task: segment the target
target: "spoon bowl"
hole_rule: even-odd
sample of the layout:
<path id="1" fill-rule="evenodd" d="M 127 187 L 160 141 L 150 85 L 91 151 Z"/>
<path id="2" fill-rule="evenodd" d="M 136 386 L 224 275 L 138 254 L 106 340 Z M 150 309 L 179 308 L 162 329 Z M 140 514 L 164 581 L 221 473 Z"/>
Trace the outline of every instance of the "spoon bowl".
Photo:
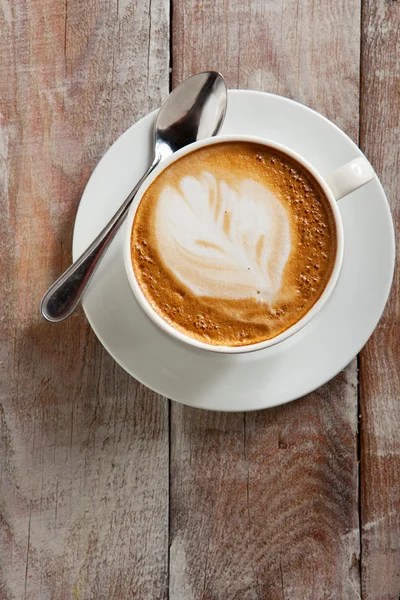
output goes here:
<path id="1" fill-rule="evenodd" d="M 168 156 L 172 153 L 191 143 L 216 135 L 221 127 L 226 113 L 227 95 L 226 85 L 222 76 L 215 72 L 204 72 L 191 77 L 174 89 L 161 108 L 155 124 L 155 137 L 156 155 L 163 159 L 166 152 Z"/>
<path id="2" fill-rule="evenodd" d="M 135 196 L 144 181 L 157 165 L 178 150 L 196 141 L 216 135 L 220 129 L 225 117 L 227 102 L 227 91 L 225 81 L 219 73 L 211 71 L 192 76 L 175 88 L 160 108 L 156 119 L 154 131 L 154 158 L 147 170 L 110 221 L 83 254 L 56 281 L 45 294 L 41 303 L 41 315 L 50 322 L 60 322 L 70 316 L 79 303 L 99 263 L 125 218 Z"/>

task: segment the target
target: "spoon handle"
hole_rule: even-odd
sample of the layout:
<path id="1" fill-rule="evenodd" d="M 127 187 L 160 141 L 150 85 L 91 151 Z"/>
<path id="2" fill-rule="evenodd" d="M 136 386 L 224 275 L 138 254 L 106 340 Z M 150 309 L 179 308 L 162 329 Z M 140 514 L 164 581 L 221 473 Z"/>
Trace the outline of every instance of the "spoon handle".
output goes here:
<path id="1" fill-rule="evenodd" d="M 129 208 L 138 190 L 146 178 L 157 165 L 159 161 L 155 160 L 150 166 L 112 218 L 91 244 L 83 253 L 55 282 L 48 290 L 41 301 L 41 315 L 50 322 L 61 322 L 71 315 L 80 301 L 99 263 L 125 218 Z"/>

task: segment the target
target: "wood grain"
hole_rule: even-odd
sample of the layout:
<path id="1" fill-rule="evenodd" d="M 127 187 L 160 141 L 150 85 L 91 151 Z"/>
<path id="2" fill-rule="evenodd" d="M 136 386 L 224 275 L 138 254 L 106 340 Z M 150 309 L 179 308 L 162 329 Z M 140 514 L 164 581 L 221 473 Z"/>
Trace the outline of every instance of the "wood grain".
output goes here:
<path id="1" fill-rule="evenodd" d="M 400 407 L 399 403 L 400 369 L 399 335 L 400 331 L 400 280 L 398 267 L 400 255 L 397 250 L 397 267 L 389 303 L 379 326 L 361 354 L 360 363 L 361 452 L 362 588 L 364 600 L 397 600 L 400 596 Z M 400 208 L 399 204 L 400 166 L 399 138 L 400 132 L 400 5 L 394 2 L 365 0 L 363 7 L 362 31 L 363 51 L 362 59 L 361 146 L 377 171 L 387 193 L 395 223 L 397 242 L 400 234 Z"/>
<path id="2" fill-rule="evenodd" d="M 1 179 L 0 262 L 2 289 L 0 353 L 0 598 L 37 600 L 157 598 L 167 597 L 168 563 L 168 404 L 125 374 L 104 351 L 91 332 L 81 312 L 59 327 L 44 323 L 39 316 L 39 301 L 47 286 L 69 263 L 73 222 L 80 195 L 96 162 L 123 129 L 161 102 L 168 93 L 169 35 L 169 6 L 167 0 L 96 0 L 55 2 L 51 0 L 1 0 L 0 5 L 0 175 Z"/>
<path id="3" fill-rule="evenodd" d="M 357 455 L 357 376 L 355 361 L 332 382 L 305 399 L 278 409 L 245 415 L 210 414 L 172 404 L 171 423 L 171 462 L 170 597 L 184 600 L 198 599 L 354 599 L 360 597 Z M 360 2 L 341 1 L 326 4 L 315 0 L 300 2 L 290 0 L 241 2 L 173 0 L 172 16 L 173 83 L 197 71 L 214 68 L 225 74 L 229 87 L 245 87 L 280 93 L 306 103 L 328 116 L 357 141 L 358 137 L 360 36 Z"/>

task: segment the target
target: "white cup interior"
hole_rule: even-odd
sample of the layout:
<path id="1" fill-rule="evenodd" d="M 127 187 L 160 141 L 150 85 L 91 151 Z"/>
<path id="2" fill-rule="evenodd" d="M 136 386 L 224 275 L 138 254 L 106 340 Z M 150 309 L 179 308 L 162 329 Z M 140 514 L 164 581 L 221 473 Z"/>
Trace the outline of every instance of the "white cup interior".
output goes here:
<path id="1" fill-rule="evenodd" d="M 127 277 L 134 295 L 146 314 L 165 332 L 184 343 L 204 350 L 228 354 L 237 354 L 255 351 L 275 345 L 285 340 L 300 330 L 315 317 L 325 304 L 332 293 L 338 279 L 342 263 L 344 242 L 342 222 L 336 199 L 323 178 L 316 169 L 295 152 L 281 144 L 262 138 L 250 136 L 219 136 L 194 143 L 175 153 L 159 165 L 150 175 L 140 188 L 127 215 L 124 244 L 124 260 Z M 311 308 L 300 320 L 280 334 L 268 340 L 252 344 L 240 346 L 219 346 L 202 342 L 180 332 L 167 322 L 155 311 L 147 300 L 138 283 L 134 271 L 131 258 L 131 233 L 136 211 L 145 192 L 162 171 L 183 156 L 204 147 L 221 143 L 233 141 L 255 143 L 278 150 L 293 158 L 309 171 L 319 183 L 324 192 L 332 210 L 335 222 L 337 246 L 335 263 L 329 280 L 323 292 L 317 301 Z"/>

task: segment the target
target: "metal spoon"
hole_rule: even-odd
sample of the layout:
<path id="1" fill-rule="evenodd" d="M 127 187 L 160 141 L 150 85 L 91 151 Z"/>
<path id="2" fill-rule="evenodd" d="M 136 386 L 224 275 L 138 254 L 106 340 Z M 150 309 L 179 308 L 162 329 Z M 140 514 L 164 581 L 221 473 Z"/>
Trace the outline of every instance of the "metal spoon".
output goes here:
<path id="1" fill-rule="evenodd" d="M 146 178 L 160 162 L 164 160 L 174 152 L 187 145 L 201 139 L 213 136 L 218 133 L 225 117 L 227 101 L 226 83 L 218 72 L 205 72 L 190 77 L 173 90 L 159 110 L 154 129 L 154 158 L 150 166 L 113 217 L 83 254 L 57 280 L 47 291 L 41 302 L 41 312 L 44 318 L 52 322 L 59 322 L 71 315 L 81 299 L 99 263 L 123 221 L 138 190 Z"/>

